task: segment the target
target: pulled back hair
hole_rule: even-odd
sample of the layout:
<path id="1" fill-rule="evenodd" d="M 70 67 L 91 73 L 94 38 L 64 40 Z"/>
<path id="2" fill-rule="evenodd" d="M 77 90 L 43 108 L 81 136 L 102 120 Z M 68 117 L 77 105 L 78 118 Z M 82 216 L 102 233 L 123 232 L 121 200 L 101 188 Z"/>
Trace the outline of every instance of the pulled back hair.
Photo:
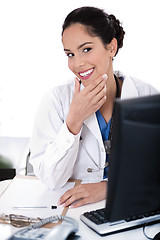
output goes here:
<path id="1" fill-rule="evenodd" d="M 73 24 L 78 23 L 86 26 L 88 32 L 91 36 L 95 36 L 100 37 L 104 45 L 109 44 L 112 40 L 114 37 L 117 41 L 117 50 L 116 54 L 117 54 L 119 49 L 123 46 L 123 40 L 125 32 L 124 32 L 123 28 L 120 23 L 120 22 L 114 15 L 110 14 L 110 15 L 105 12 L 101 9 L 93 7 L 82 7 L 74 10 L 70 13 L 68 15 L 65 20 L 63 24 L 62 31 L 62 35 L 66 28 L 67 28 Z"/>

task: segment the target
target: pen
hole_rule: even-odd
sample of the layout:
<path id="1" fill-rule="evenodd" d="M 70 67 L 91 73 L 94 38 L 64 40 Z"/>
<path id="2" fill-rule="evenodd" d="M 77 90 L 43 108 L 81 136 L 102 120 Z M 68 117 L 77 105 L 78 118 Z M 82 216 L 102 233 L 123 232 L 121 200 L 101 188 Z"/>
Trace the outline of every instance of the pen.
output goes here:
<path id="1" fill-rule="evenodd" d="M 46 208 L 51 209 L 57 209 L 57 206 L 49 206 L 51 207 L 45 206 L 15 206 L 11 208 L 18 209 L 48 209 Z"/>

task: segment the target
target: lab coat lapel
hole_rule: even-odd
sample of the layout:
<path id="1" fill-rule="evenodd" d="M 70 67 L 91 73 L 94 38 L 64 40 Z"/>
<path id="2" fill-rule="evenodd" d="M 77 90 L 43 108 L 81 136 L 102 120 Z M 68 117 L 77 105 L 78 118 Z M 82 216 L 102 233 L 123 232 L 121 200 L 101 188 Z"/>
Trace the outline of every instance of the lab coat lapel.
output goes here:
<path id="1" fill-rule="evenodd" d="M 124 80 L 122 87 L 121 95 L 121 99 L 125 99 L 138 97 L 138 92 L 136 87 L 135 84 L 130 77 L 126 77 Z"/>
<path id="2" fill-rule="evenodd" d="M 92 115 L 84 121 L 84 123 L 87 127 L 92 133 L 98 141 L 102 143 L 102 138 L 99 127 L 98 122 L 96 116 L 96 114 L 94 114 Z"/>
<path id="3" fill-rule="evenodd" d="M 85 120 L 83 124 L 85 124 L 87 127 L 95 137 L 98 141 L 99 142 L 102 144 L 103 144 L 102 138 L 99 127 L 97 119 L 95 112 L 94 114 L 90 116 L 90 117 Z M 85 87 L 84 86 L 81 82 L 80 90 L 81 90 Z"/>

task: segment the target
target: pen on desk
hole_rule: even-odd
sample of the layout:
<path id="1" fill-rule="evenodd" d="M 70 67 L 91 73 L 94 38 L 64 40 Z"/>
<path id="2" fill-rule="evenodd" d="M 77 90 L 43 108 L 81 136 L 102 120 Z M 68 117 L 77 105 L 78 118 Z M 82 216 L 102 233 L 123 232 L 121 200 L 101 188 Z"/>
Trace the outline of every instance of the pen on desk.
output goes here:
<path id="1" fill-rule="evenodd" d="M 57 209 L 57 206 L 49 206 L 51 207 L 45 206 L 15 206 L 11 208 L 18 209 Z"/>

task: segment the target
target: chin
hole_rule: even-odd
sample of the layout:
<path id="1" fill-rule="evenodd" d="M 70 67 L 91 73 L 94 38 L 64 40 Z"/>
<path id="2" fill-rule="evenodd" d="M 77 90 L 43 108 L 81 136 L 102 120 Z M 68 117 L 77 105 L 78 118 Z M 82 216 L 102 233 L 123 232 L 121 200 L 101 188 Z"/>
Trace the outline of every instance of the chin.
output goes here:
<path id="1" fill-rule="evenodd" d="M 88 80 L 81 80 L 82 84 L 86 87 L 92 83 L 92 80 L 91 82 L 88 78 Z"/>

